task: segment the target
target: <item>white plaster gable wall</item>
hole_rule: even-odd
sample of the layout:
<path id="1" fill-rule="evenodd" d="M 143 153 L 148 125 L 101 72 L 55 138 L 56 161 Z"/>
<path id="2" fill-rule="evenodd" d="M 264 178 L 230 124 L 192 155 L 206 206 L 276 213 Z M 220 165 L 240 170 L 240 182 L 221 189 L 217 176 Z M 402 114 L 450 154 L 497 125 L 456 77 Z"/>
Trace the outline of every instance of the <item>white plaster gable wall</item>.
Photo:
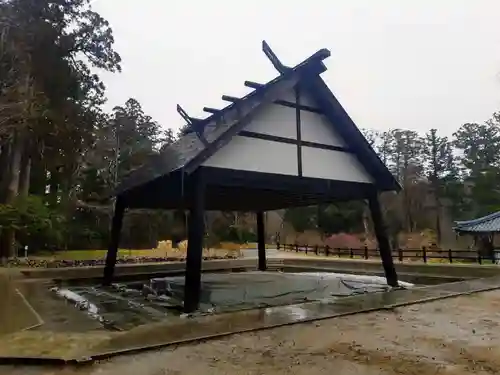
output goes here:
<path id="1" fill-rule="evenodd" d="M 225 146 L 208 159 L 203 165 L 213 167 L 249 171 L 298 176 L 297 145 L 267 140 L 236 136 Z M 302 146 L 302 171 L 304 177 L 371 183 L 373 179 L 359 161 L 355 155 L 347 152 Z M 243 130 L 252 132 L 295 140 L 297 139 L 296 116 L 296 109 L 272 103 L 265 106 Z M 347 147 L 349 146 L 332 127 L 325 116 L 309 111 L 302 110 L 300 114 L 301 118 L 301 140 L 330 146 Z M 284 99 L 291 101 L 292 97 L 284 95 Z M 289 96 L 295 93 L 291 90 Z M 315 106 L 310 101 L 308 105 Z"/>
<path id="2" fill-rule="evenodd" d="M 202 164 L 205 166 L 256 172 L 298 176 L 297 151 L 297 146 L 292 144 L 288 144 L 239 136 L 235 136 L 231 141 Z"/>

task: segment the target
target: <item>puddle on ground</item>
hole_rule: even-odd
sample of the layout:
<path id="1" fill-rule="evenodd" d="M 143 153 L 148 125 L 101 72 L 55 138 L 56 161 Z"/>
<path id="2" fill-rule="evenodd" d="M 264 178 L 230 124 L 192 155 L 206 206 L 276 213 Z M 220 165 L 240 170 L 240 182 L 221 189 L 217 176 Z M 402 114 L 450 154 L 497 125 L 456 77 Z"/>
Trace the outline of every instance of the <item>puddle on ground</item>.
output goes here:
<path id="1" fill-rule="evenodd" d="M 211 273 L 202 275 L 200 306 L 199 314 L 208 314 L 297 304 L 305 302 L 320 301 L 331 303 L 343 298 L 357 295 L 387 292 L 390 288 L 385 283 L 385 278 L 374 276 L 362 276 L 321 272 L 309 273 L 253 272 L 242 273 Z M 145 281 L 124 281 L 108 287 L 97 285 L 62 285 L 51 289 L 59 297 L 73 303 L 75 307 L 87 313 L 89 317 L 99 322 L 103 327 L 113 330 L 127 330 L 141 325 L 162 321 L 171 317 L 181 316 L 184 290 L 184 276 L 170 276 L 153 278 Z M 290 305 L 290 313 L 297 316 L 302 315 L 302 311 L 295 311 Z M 405 287 L 413 287 L 408 283 L 403 283 Z"/>

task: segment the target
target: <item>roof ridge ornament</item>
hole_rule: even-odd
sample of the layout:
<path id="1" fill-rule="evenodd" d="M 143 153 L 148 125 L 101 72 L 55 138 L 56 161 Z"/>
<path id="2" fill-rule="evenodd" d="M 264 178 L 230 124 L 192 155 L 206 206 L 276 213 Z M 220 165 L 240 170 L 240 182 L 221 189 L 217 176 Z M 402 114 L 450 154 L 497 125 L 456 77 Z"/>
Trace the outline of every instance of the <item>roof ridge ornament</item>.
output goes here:
<path id="1" fill-rule="evenodd" d="M 264 53 L 273 65 L 277 71 L 281 74 L 283 74 L 291 69 L 291 68 L 284 65 L 273 51 L 269 45 L 264 39 L 262 42 L 262 49 Z"/>
<path id="2" fill-rule="evenodd" d="M 186 111 L 178 104 L 177 103 L 176 109 L 180 116 L 185 120 L 187 124 L 189 129 L 195 132 L 197 136 L 200 140 L 205 146 L 208 146 L 208 142 L 204 136 L 203 132 L 204 128 L 204 121 L 200 119 L 194 118 L 188 115 Z"/>

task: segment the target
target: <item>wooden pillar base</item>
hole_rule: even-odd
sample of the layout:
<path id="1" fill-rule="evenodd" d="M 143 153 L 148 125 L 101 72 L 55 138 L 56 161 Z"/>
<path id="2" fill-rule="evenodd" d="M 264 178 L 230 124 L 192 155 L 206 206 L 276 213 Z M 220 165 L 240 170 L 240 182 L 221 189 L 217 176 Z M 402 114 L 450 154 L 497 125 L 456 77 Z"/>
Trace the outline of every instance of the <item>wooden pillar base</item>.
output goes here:
<path id="1" fill-rule="evenodd" d="M 111 285 L 113 279 L 117 257 L 119 243 L 125 209 L 125 205 L 121 197 L 117 197 L 115 204 L 114 214 L 112 219 L 112 223 L 109 246 L 107 251 L 102 283 L 105 287 Z"/>
<path id="2" fill-rule="evenodd" d="M 201 171 L 197 171 L 192 177 L 192 191 L 193 197 L 188 222 L 188 245 L 186 261 L 185 281 L 184 292 L 184 313 L 191 313 L 197 310 L 199 306 L 201 290 L 202 256 L 204 235 L 205 229 L 204 224 L 204 202 L 205 188 L 203 178 Z"/>
<path id="3" fill-rule="evenodd" d="M 386 230 L 383 216 L 377 192 L 374 192 L 370 195 L 368 200 L 373 222 L 375 232 L 379 248 L 380 255 L 382 262 L 387 282 L 387 284 L 393 287 L 398 287 L 398 277 L 395 268 L 392 256 L 392 252 L 389 239 Z"/>
<path id="4" fill-rule="evenodd" d="M 260 211 L 256 213 L 257 219 L 257 225 L 258 247 L 258 268 L 261 272 L 267 270 L 266 250 L 265 245 L 265 233 L 264 212 Z"/>

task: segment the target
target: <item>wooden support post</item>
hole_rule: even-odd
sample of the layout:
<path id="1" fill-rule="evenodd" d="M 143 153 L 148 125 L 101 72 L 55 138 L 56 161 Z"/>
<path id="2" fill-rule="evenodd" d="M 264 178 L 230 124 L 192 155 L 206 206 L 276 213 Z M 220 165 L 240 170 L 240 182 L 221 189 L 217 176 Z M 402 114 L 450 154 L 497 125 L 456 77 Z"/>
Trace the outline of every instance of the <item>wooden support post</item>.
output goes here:
<path id="1" fill-rule="evenodd" d="M 260 211 L 256 213 L 257 221 L 257 226 L 258 248 L 258 269 L 261 271 L 265 271 L 267 268 L 266 256 L 265 239 L 265 233 L 264 212 Z"/>
<path id="2" fill-rule="evenodd" d="M 386 230 L 383 216 L 377 192 L 373 191 L 369 196 L 368 201 L 378 245 L 387 282 L 389 286 L 398 287 L 398 278 L 393 261 L 391 248 L 388 236 Z"/>
<path id="3" fill-rule="evenodd" d="M 107 252 L 102 284 L 105 286 L 111 285 L 113 278 L 117 257 L 119 243 L 125 209 L 125 205 L 122 198 L 118 196 L 115 203 L 114 214 L 112 220 L 111 233 Z"/>
<path id="4" fill-rule="evenodd" d="M 186 262 L 184 296 L 184 313 L 190 313 L 198 310 L 201 294 L 201 282 L 202 260 L 203 243 L 205 227 L 204 218 L 204 206 L 205 188 L 203 176 L 200 170 L 192 175 L 192 197 L 188 223 L 188 244 Z"/>

